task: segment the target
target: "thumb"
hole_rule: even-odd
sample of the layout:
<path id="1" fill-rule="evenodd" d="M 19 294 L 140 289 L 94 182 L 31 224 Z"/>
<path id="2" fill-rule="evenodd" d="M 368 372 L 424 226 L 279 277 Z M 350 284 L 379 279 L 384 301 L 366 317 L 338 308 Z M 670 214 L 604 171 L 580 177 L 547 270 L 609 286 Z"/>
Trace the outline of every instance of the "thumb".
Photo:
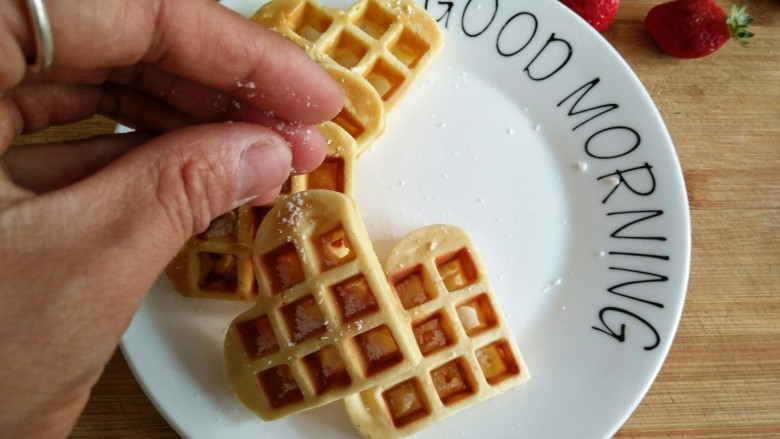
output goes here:
<path id="1" fill-rule="evenodd" d="M 82 202 L 92 196 L 104 203 L 103 207 L 116 212 L 102 223 L 109 229 L 128 227 L 139 235 L 137 239 L 152 235 L 160 245 L 173 245 L 175 250 L 193 234 L 204 231 L 212 219 L 229 210 L 279 188 L 290 175 L 293 159 L 290 144 L 278 134 L 267 128 L 249 123 L 201 125 L 173 132 L 156 138 L 107 167 L 92 179 L 84 180 L 84 187 L 72 187 Z"/>
<path id="2" fill-rule="evenodd" d="M 191 234 L 204 231 L 212 219 L 252 197 L 276 191 L 290 175 L 292 156 L 290 145 L 272 130 L 257 125 L 236 123 L 202 125 L 186 128 L 160 136 L 130 151 L 90 177 L 68 187 L 30 200 L 45 220 L 48 235 L 57 237 L 62 249 L 77 255 L 92 273 L 112 272 L 113 283 L 121 279 L 129 290 L 134 286 L 144 292 Z M 58 212 L 55 216 L 42 212 Z"/>

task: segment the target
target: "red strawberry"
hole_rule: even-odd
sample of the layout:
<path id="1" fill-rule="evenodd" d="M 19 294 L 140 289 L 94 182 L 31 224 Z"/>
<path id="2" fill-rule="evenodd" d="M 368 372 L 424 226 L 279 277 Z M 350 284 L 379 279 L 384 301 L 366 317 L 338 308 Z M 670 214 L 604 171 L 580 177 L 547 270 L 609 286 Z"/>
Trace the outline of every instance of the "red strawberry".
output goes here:
<path id="1" fill-rule="evenodd" d="M 746 5 L 739 7 L 733 4 L 729 15 L 713 0 L 675 0 L 670 2 L 657 5 L 650 10 L 645 20 L 645 28 L 661 49 L 672 56 L 680 58 L 698 58 L 711 54 L 732 38 L 744 46 L 753 35 L 746 27 L 753 21 L 746 13 Z"/>
<path id="2" fill-rule="evenodd" d="M 598 32 L 604 32 L 614 18 L 619 5 L 619 0 L 561 0 L 561 2 L 567 6 L 595 28 Z"/>

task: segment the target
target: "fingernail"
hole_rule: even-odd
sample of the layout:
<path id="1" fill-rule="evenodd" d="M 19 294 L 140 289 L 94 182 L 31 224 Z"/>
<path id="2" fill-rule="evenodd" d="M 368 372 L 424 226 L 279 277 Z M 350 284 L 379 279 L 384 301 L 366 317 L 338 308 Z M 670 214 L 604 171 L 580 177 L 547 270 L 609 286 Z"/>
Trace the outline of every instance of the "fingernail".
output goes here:
<path id="1" fill-rule="evenodd" d="M 239 175 L 239 181 L 238 185 L 239 191 L 237 200 L 250 199 L 282 185 L 290 175 L 292 156 L 291 148 L 281 139 L 273 139 L 256 143 L 247 148 L 242 154 Z"/>

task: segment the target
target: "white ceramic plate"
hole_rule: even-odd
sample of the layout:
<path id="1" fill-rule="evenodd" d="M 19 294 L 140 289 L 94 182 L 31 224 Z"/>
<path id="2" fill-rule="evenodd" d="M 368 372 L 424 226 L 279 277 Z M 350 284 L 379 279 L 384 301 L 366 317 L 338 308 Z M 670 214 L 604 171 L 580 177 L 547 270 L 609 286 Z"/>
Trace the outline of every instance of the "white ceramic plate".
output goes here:
<path id="1" fill-rule="evenodd" d="M 690 229 L 684 182 L 671 140 L 652 101 L 634 74 L 607 42 L 556 1 L 525 0 L 441 1 L 423 1 L 445 30 L 446 48 L 389 115 L 385 135 L 362 157 L 357 168 L 357 199 L 381 260 L 400 237 L 423 224 L 450 223 L 468 230 L 481 254 L 533 378 L 527 383 L 417 434 L 418 438 L 461 437 L 597 438 L 610 436 L 619 429 L 650 387 L 670 347 L 683 306 L 689 269 Z M 352 438 L 356 436 L 339 402 L 275 422 L 262 422 L 241 405 L 228 390 L 222 360 L 222 340 L 229 322 L 249 305 L 180 298 L 161 277 L 148 296 L 121 342 L 125 355 L 150 398 L 174 428 L 187 438 Z M 226 5 L 248 16 L 259 6 L 255 1 L 231 1 Z"/>

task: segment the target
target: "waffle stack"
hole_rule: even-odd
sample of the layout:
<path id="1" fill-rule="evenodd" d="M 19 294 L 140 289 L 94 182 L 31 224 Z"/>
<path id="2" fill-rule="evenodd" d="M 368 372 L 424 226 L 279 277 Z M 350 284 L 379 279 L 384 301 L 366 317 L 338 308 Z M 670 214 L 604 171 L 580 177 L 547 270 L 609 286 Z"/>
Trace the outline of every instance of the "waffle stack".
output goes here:
<path id="1" fill-rule="evenodd" d="M 374 439 L 402 437 L 411 434 L 458 412 L 481 402 L 527 380 L 530 376 L 503 315 L 473 244 L 463 229 L 446 225 L 433 225 L 413 231 L 398 243 L 391 253 L 385 265 L 385 270 L 397 300 L 404 310 L 401 320 L 408 324 L 407 330 L 413 333 L 421 360 L 416 367 L 388 381 L 345 399 L 345 405 L 352 423 L 365 437 Z"/>
<path id="2" fill-rule="evenodd" d="M 356 206 L 350 197 L 327 190 L 309 190 L 289 196 L 270 211 L 257 232 L 254 255 L 259 296 L 254 307 L 236 318 L 230 325 L 225 342 L 225 354 L 229 383 L 241 401 L 263 419 L 270 420 L 322 405 L 379 384 L 415 366 L 420 359 L 413 336 L 399 316 L 401 312 L 374 252 Z"/>
<path id="3" fill-rule="evenodd" d="M 257 228 L 272 206 L 241 206 L 213 220 L 206 231 L 190 238 L 168 265 L 165 272 L 177 292 L 187 297 L 229 300 L 256 300 L 258 290 L 251 257 Z M 351 196 L 353 192 L 353 169 L 355 160 L 356 146 L 354 138 L 334 123 L 330 122 L 318 127 L 328 142 L 328 150 L 325 160 L 316 170 L 304 175 L 292 175 L 284 185 L 280 197 L 273 203 L 278 203 L 283 196 L 309 189 L 328 189 Z"/>

